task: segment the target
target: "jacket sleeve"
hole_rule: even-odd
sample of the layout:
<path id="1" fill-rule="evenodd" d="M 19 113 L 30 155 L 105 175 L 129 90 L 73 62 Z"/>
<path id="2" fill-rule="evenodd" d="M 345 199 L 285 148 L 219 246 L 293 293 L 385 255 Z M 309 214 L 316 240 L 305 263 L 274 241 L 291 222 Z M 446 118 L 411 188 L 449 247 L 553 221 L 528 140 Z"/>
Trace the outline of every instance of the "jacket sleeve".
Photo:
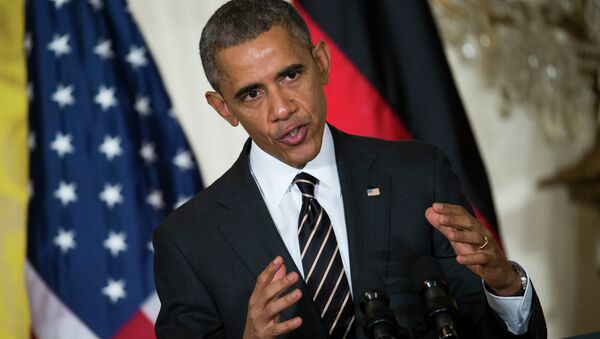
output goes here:
<path id="1" fill-rule="evenodd" d="M 224 338 L 223 325 L 220 315 L 214 302 L 207 290 L 183 253 L 164 228 L 158 228 L 153 235 L 153 245 L 155 250 L 154 265 L 154 270 L 156 289 L 161 302 L 161 306 L 155 328 L 157 338 Z"/>
<path id="2" fill-rule="evenodd" d="M 435 255 L 440 261 L 449 281 L 450 289 L 449 293 L 458 299 L 460 311 L 457 323 L 458 329 L 463 331 L 462 335 L 466 338 L 531 338 L 540 339 L 547 338 L 547 330 L 543 312 L 537 295 L 533 289 L 532 305 L 529 317 L 528 330 L 525 334 L 518 336 L 511 334 L 506 328 L 506 324 L 487 303 L 480 278 L 473 273 L 464 266 L 457 263 L 455 259 L 455 253 L 447 239 L 438 231 L 433 231 L 433 246 Z M 461 205 L 474 215 L 471 205 L 461 192 L 459 178 L 451 169 L 449 161 L 442 151 L 438 151 L 435 169 L 434 196 L 435 201 Z"/>

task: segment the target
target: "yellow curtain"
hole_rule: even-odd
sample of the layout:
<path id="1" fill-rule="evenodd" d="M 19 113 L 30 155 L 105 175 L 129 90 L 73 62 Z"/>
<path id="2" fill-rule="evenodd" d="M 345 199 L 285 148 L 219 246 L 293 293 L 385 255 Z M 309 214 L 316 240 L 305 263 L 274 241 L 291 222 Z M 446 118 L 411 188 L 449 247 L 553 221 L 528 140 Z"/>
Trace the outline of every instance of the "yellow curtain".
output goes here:
<path id="1" fill-rule="evenodd" d="M 0 0 L 0 203 L 0 266 L 1 270 L 0 287 L 0 338 L 28 338 L 30 324 L 24 277 L 26 230 L 26 216 L 28 196 L 28 159 L 27 136 L 28 131 L 26 85 L 26 70 L 24 50 L 24 0 Z"/>

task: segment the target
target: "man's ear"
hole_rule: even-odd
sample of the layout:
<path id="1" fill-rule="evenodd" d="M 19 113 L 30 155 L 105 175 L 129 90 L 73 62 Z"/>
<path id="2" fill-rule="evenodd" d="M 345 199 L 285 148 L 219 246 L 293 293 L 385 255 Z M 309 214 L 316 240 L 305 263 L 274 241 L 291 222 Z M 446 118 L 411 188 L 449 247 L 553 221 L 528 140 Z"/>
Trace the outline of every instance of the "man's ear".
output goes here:
<path id="1" fill-rule="evenodd" d="M 312 51 L 312 55 L 319 69 L 320 78 L 323 85 L 327 84 L 329 82 L 330 66 L 330 54 L 329 49 L 326 43 L 321 40 L 313 47 Z"/>
<path id="2" fill-rule="evenodd" d="M 209 105 L 224 119 L 231 125 L 235 127 L 239 125 L 239 120 L 231 113 L 225 101 L 221 95 L 217 92 L 212 91 L 208 91 L 205 93 L 205 97 Z"/>

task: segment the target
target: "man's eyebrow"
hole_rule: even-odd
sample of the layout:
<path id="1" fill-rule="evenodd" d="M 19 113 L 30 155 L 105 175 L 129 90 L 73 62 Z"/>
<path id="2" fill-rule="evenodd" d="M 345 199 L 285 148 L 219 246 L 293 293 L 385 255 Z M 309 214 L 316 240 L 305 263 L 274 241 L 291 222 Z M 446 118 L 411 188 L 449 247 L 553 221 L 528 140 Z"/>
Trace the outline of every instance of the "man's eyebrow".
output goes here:
<path id="1" fill-rule="evenodd" d="M 234 97 L 235 99 L 239 99 L 245 94 L 254 90 L 258 89 L 261 86 L 257 83 L 254 83 L 243 87 L 236 92 Z"/>
<path id="2" fill-rule="evenodd" d="M 275 79 L 279 79 L 284 77 L 292 73 L 302 70 L 305 66 L 301 64 L 291 64 L 280 71 L 276 74 Z M 240 89 L 235 93 L 234 98 L 239 99 L 247 93 L 257 89 L 261 86 L 259 83 L 254 83 L 245 86 Z"/>
<path id="3" fill-rule="evenodd" d="M 290 74 L 298 71 L 304 68 L 305 66 L 301 64 L 291 64 L 279 72 L 277 74 L 275 78 L 275 79 L 279 79 L 286 76 Z"/>

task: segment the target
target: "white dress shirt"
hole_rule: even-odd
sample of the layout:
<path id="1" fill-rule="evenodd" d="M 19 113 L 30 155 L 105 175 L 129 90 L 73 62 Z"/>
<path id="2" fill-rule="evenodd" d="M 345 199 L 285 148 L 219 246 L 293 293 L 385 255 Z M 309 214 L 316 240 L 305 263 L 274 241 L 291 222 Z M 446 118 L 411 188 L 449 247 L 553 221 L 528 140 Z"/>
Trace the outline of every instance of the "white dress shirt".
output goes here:
<path id="1" fill-rule="evenodd" d="M 288 165 L 265 152 L 252 141 L 250 153 L 250 169 L 277 229 L 285 245 L 300 273 L 304 277 L 297 230 L 302 199 L 300 190 L 292 182 L 297 173 L 304 172 L 309 174 L 320 180 L 315 189 L 315 197 L 330 217 L 349 284 L 352 288 L 347 234 L 343 201 L 339 179 L 332 136 L 329 128 L 326 124 L 321 149 L 317 156 L 302 169 L 298 169 Z M 528 323 L 532 299 L 531 283 L 528 283 L 524 296 L 520 297 L 498 297 L 485 290 L 486 297 L 489 304 L 505 322 L 510 332 L 514 334 L 522 334 L 526 332 Z"/>

